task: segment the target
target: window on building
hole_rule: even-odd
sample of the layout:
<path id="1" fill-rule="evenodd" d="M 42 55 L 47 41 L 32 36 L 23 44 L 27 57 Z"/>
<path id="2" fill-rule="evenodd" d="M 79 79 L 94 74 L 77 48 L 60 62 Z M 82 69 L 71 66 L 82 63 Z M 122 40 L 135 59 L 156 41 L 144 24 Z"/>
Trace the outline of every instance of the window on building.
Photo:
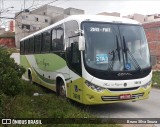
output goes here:
<path id="1" fill-rule="evenodd" d="M 36 16 L 35 20 L 38 21 L 38 18 Z"/>
<path id="2" fill-rule="evenodd" d="M 30 25 L 26 24 L 22 24 L 22 29 L 26 29 L 30 30 Z"/>
<path id="3" fill-rule="evenodd" d="M 64 50 L 63 37 L 63 29 L 61 25 L 60 27 L 58 27 L 52 30 L 52 50 L 55 51 L 63 51 Z"/>
<path id="4" fill-rule="evenodd" d="M 40 53 L 41 51 L 41 37 L 42 39 L 41 34 L 37 35 L 35 37 L 35 53 Z"/>
<path id="5" fill-rule="evenodd" d="M 42 52 L 50 52 L 51 42 L 51 34 L 50 30 L 43 33 L 42 49 Z"/>
<path id="6" fill-rule="evenodd" d="M 22 19 L 25 19 L 25 16 L 22 16 Z"/>
<path id="7" fill-rule="evenodd" d="M 43 12 L 43 15 L 46 15 L 46 12 Z"/>
<path id="8" fill-rule="evenodd" d="M 48 19 L 45 19 L 46 24 L 48 21 Z"/>
<path id="9" fill-rule="evenodd" d="M 35 31 L 37 29 L 35 28 L 37 27 L 33 26 L 32 25 L 31 30 Z"/>
<path id="10" fill-rule="evenodd" d="M 28 16 L 25 17 L 28 18 Z"/>

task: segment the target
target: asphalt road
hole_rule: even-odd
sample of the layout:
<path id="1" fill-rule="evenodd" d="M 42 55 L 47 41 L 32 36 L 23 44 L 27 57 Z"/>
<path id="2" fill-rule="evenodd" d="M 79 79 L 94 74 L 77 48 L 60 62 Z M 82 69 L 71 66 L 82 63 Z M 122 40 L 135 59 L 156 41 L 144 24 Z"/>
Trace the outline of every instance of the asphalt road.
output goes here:
<path id="1" fill-rule="evenodd" d="M 160 118 L 160 90 L 158 89 L 152 88 L 149 99 L 145 100 L 138 101 L 134 102 L 118 103 L 109 104 L 101 105 L 89 106 L 89 112 L 90 112 L 95 115 L 103 118 Z"/>

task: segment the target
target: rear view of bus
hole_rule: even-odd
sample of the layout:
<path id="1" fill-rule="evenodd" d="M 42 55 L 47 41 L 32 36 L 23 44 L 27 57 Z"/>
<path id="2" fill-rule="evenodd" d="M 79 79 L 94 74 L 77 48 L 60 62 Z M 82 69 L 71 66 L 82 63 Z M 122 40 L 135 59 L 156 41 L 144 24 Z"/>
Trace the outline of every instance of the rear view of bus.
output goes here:
<path id="1" fill-rule="evenodd" d="M 151 81 L 152 75 L 151 71 L 150 56 L 148 45 L 143 27 L 135 21 L 126 19 L 122 19 L 121 21 L 115 20 L 112 18 L 113 21 L 94 21 L 90 20 L 81 22 L 82 35 L 80 44 L 83 51 L 82 54 L 83 58 L 82 73 L 85 80 L 85 84 L 83 90 L 83 102 L 87 104 L 97 104 L 118 102 L 125 101 L 132 101 L 144 99 L 148 98 L 151 87 Z"/>

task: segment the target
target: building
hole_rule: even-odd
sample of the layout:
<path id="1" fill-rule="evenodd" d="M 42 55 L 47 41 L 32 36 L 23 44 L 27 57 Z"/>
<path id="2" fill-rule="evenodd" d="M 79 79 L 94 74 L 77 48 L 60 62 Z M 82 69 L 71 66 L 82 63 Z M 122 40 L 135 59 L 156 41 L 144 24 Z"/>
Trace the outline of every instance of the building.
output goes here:
<path id="1" fill-rule="evenodd" d="M 26 36 L 35 32 L 36 31 L 48 26 L 49 25 L 51 24 L 51 18 L 45 15 L 34 14 L 34 13 L 27 11 L 23 11 L 25 12 L 20 12 L 15 15 L 15 33 L 16 47 L 19 48 L 19 44 L 21 39 Z"/>
<path id="2" fill-rule="evenodd" d="M 49 5 L 44 5 L 32 11 L 26 10 L 25 10 L 22 12 L 20 12 L 16 13 L 15 18 L 15 33 L 16 47 L 19 48 L 20 46 L 20 40 L 24 37 L 35 32 L 52 24 L 60 20 L 69 16 L 69 15 L 78 14 L 84 14 L 84 11 L 79 9 L 71 8 L 64 9 L 62 8 Z"/>
<path id="3" fill-rule="evenodd" d="M 132 19 L 137 21 L 141 23 L 151 22 L 160 21 L 160 14 L 157 14 L 145 15 L 135 13 L 135 14 L 130 15 L 126 16 L 123 16 L 123 17 Z"/>
<path id="4" fill-rule="evenodd" d="M 109 13 L 107 12 L 103 12 L 96 14 L 99 15 L 104 15 L 113 16 L 120 17 L 120 13 L 116 12 Z"/>
<path id="5" fill-rule="evenodd" d="M 141 23 L 144 23 L 146 21 L 146 17 L 144 15 L 135 13 L 135 14 L 130 15 L 126 16 L 122 16 L 125 18 L 129 18 L 137 21 Z"/>
<path id="6" fill-rule="evenodd" d="M 13 32 L 8 31 L 0 35 L 0 46 L 4 46 L 10 48 L 15 48 L 15 33 Z"/>
<path id="7" fill-rule="evenodd" d="M 0 27 L 0 35 L 5 33 L 5 28 Z"/>
<path id="8" fill-rule="evenodd" d="M 154 14 L 150 15 L 146 15 L 146 22 L 151 22 L 160 21 L 160 14 Z"/>
<path id="9" fill-rule="evenodd" d="M 150 52 L 155 61 L 155 67 L 154 65 L 153 69 L 160 70 L 160 21 L 155 21 L 157 22 L 152 22 L 144 23 L 143 26 L 146 34 L 150 49 Z"/>
<path id="10" fill-rule="evenodd" d="M 12 32 L 15 32 L 15 20 L 11 20 L 10 22 L 9 20 L 8 26 L 8 30 Z"/>

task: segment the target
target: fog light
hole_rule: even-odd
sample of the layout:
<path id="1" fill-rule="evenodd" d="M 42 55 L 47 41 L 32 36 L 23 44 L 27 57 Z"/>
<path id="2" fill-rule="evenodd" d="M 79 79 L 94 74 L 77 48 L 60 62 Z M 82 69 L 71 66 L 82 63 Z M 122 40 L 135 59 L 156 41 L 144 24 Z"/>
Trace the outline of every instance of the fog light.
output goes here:
<path id="1" fill-rule="evenodd" d="M 143 88 L 147 89 L 147 87 L 151 86 L 149 85 L 153 83 L 152 82 L 151 80 L 145 84 L 140 87 Z"/>
<path id="2" fill-rule="evenodd" d="M 97 92 L 103 92 L 104 89 L 105 91 L 105 88 L 98 86 L 86 80 L 85 83 L 88 87 Z"/>

